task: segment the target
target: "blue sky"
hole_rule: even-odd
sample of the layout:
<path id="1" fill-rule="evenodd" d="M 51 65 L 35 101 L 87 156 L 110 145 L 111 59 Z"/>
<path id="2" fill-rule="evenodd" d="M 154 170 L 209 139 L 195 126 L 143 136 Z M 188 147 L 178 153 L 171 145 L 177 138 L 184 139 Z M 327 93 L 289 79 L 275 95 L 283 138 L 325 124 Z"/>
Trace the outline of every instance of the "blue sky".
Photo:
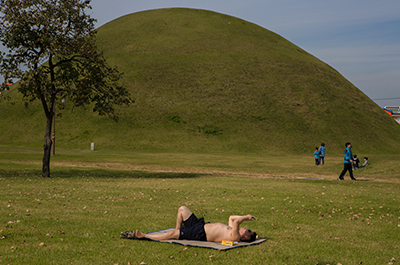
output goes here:
<path id="1" fill-rule="evenodd" d="M 92 0 L 92 6 L 91 15 L 98 20 L 98 27 L 112 20 L 124 15 L 146 10 L 170 7 L 184 7 L 205 9 L 233 16 L 259 25 L 280 35 L 333 67 L 380 106 L 400 106 L 400 1 L 396 0 L 294 0 L 112 0 Z M 392 100 L 380 100 L 380 99 L 392 98 Z"/>

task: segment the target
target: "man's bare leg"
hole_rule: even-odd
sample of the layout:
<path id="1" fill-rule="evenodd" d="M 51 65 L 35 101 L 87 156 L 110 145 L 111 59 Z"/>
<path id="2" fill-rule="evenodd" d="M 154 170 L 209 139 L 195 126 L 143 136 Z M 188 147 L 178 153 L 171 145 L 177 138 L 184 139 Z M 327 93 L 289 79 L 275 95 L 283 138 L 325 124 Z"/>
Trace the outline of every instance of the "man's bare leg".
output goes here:
<path id="1" fill-rule="evenodd" d="M 175 229 L 172 230 L 167 232 L 168 233 L 145 234 L 141 232 L 138 230 L 136 230 L 136 237 L 139 238 L 147 238 L 155 240 L 162 240 L 175 239 L 179 239 L 179 230 Z"/>
<path id="2" fill-rule="evenodd" d="M 189 208 L 185 206 L 181 206 L 178 210 L 176 224 L 176 229 L 179 230 L 181 229 L 183 221 L 185 221 L 191 216 L 192 212 Z"/>
<path id="3" fill-rule="evenodd" d="M 178 210 L 176 222 L 176 228 L 173 230 L 166 232 L 168 233 L 150 234 L 145 234 L 141 232 L 138 230 L 136 230 L 136 237 L 139 238 L 147 238 L 157 240 L 158 240 L 179 239 L 180 231 L 183 221 L 187 220 L 190 216 L 191 216 L 192 212 L 189 208 L 185 206 L 181 206 Z"/>

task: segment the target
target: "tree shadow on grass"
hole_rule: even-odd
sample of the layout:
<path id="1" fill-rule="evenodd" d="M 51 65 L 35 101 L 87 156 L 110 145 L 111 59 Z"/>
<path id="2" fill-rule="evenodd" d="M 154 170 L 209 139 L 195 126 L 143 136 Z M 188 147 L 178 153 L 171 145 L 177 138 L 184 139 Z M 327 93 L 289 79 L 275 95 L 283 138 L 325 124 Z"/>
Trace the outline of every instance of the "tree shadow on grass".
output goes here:
<path id="1" fill-rule="evenodd" d="M 62 178 L 121 178 L 145 179 L 147 178 L 158 179 L 163 179 L 186 178 L 186 179 L 193 178 L 197 178 L 205 174 L 190 173 L 168 172 L 158 172 L 136 171 L 120 171 L 116 170 L 96 169 L 64 169 L 53 169 L 51 172 L 51 179 Z M 41 170 L 0 170 L 0 178 L 41 178 Z"/>

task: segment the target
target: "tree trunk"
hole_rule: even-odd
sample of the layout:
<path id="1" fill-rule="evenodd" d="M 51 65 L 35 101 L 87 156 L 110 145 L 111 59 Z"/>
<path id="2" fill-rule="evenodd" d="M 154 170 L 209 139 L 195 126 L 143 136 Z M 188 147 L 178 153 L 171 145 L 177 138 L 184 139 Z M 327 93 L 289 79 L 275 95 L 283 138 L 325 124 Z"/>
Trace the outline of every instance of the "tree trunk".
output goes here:
<path id="1" fill-rule="evenodd" d="M 46 177 L 49 178 L 50 176 L 50 162 L 51 152 L 52 142 L 51 137 L 52 129 L 53 115 L 55 115 L 51 112 L 50 111 L 50 115 L 46 115 L 47 119 L 47 123 L 46 128 L 44 143 L 44 154 L 42 168 L 42 177 Z"/>

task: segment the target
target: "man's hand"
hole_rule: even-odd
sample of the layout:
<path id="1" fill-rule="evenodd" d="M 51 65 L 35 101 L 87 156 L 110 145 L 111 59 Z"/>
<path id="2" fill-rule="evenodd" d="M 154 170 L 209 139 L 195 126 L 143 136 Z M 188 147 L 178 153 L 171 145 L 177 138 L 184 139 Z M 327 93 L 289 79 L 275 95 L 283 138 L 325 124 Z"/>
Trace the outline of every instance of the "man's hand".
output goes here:
<path id="1" fill-rule="evenodd" d="M 246 216 L 248 221 L 256 220 L 256 218 L 255 217 L 251 215 L 248 215 Z"/>

